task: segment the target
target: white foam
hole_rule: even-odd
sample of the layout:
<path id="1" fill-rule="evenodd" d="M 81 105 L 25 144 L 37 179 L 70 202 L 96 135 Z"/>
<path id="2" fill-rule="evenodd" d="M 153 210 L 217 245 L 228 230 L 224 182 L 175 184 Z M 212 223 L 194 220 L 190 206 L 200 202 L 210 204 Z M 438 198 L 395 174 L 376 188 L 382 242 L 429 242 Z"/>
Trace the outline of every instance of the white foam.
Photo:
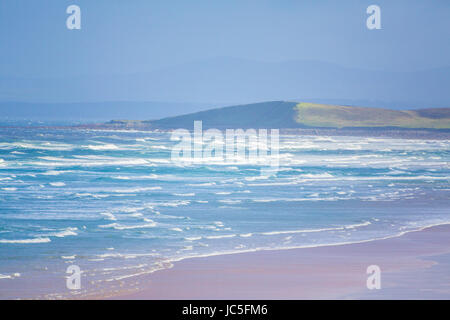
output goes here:
<path id="1" fill-rule="evenodd" d="M 0 279 L 13 279 L 21 276 L 21 274 L 19 273 L 12 273 L 14 274 L 6 275 L 0 274 Z"/>
<path id="2" fill-rule="evenodd" d="M 26 149 L 46 150 L 61 151 L 65 151 L 72 150 L 73 146 L 71 145 L 58 143 L 54 143 L 38 141 L 24 141 L 22 142 L 4 143 L 0 143 L 0 149 L 6 149 L 6 150 L 19 148 Z"/>
<path id="3" fill-rule="evenodd" d="M 45 161 L 32 161 L 27 164 L 38 166 L 58 167 L 79 166 L 87 167 L 106 166 L 113 166 L 144 165 L 149 166 L 153 165 L 146 160 L 141 158 L 130 158 L 110 157 L 106 157 L 80 156 L 76 156 L 73 158 L 65 158 L 44 156 L 38 158 Z"/>
<path id="4" fill-rule="evenodd" d="M 152 174 L 148 175 L 130 176 L 120 175 L 122 176 L 112 176 L 111 178 L 115 179 L 124 180 L 157 180 L 155 179 L 164 180 L 174 179 L 174 177 L 170 175 L 163 175 Z"/>
<path id="5" fill-rule="evenodd" d="M 106 216 L 108 220 L 111 220 L 114 221 L 118 219 L 111 213 L 109 212 L 103 212 L 99 214 L 102 214 L 100 215 Z"/>
<path id="6" fill-rule="evenodd" d="M 98 145 L 90 145 L 84 146 L 82 147 L 88 149 L 93 150 L 103 151 L 110 150 L 118 150 L 119 148 L 119 147 L 113 144 L 102 144 Z"/>
<path id="7" fill-rule="evenodd" d="M 242 202 L 242 200 L 241 200 L 225 199 L 223 200 L 219 200 L 219 202 L 229 204 L 237 204 Z"/>
<path id="8" fill-rule="evenodd" d="M 74 236 L 79 235 L 75 232 L 78 231 L 78 228 L 74 227 L 69 227 L 65 229 L 64 230 L 52 233 L 46 234 L 44 235 L 47 236 L 51 236 L 61 238 L 68 236 Z"/>
<path id="9" fill-rule="evenodd" d="M 183 196 L 181 197 L 195 196 L 195 193 L 173 193 L 174 196 Z"/>
<path id="10" fill-rule="evenodd" d="M 132 213 L 127 216 L 132 217 L 136 217 L 136 218 L 144 216 L 142 215 L 144 214 L 137 212 L 133 213 Z"/>
<path id="11" fill-rule="evenodd" d="M 51 242 L 51 240 L 49 238 L 46 237 L 44 238 L 23 239 L 12 239 L 14 240 L 6 239 L 0 239 L 0 243 L 20 244 L 27 244 L 46 243 Z"/>
<path id="12" fill-rule="evenodd" d="M 158 253 L 130 253 L 126 254 L 118 253 L 103 253 L 105 254 L 96 255 L 100 258 L 117 258 L 132 259 L 140 257 L 156 256 L 160 256 L 159 255 Z"/>
<path id="13" fill-rule="evenodd" d="M 149 203 L 149 205 L 156 207 L 175 207 L 189 205 L 191 201 L 187 200 L 175 200 L 173 201 L 163 202 L 159 202 Z"/>
<path id="14" fill-rule="evenodd" d="M 202 237 L 200 236 L 198 237 L 185 237 L 185 240 L 190 241 L 194 241 L 202 239 Z"/>
<path id="15" fill-rule="evenodd" d="M 145 264 L 140 264 L 138 265 L 130 266 L 110 268 L 103 268 L 102 271 L 115 271 L 122 270 L 139 269 L 143 268 L 147 265 Z"/>
<path id="16" fill-rule="evenodd" d="M 78 197 L 86 197 L 101 198 L 105 198 L 111 196 L 109 195 L 94 194 L 88 193 L 76 193 L 75 196 Z"/>
<path id="17" fill-rule="evenodd" d="M 314 201 L 334 201 L 346 199 L 348 198 L 329 197 L 327 198 L 319 198 L 318 199 L 317 194 L 313 194 L 310 196 L 315 196 L 317 197 L 309 198 L 276 198 L 256 199 L 251 200 L 254 202 L 260 202 L 264 203 L 271 202 L 293 202 Z"/>
<path id="18" fill-rule="evenodd" d="M 238 236 L 243 237 L 250 237 L 254 234 L 250 233 L 246 233 L 248 234 L 241 234 Z"/>
<path id="19" fill-rule="evenodd" d="M 328 173 L 323 173 L 321 174 L 303 174 L 299 175 L 300 178 L 317 179 L 329 178 L 333 178 L 334 176 Z"/>
<path id="20" fill-rule="evenodd" d="M 120 189 L 112 190 L 112 192 L 119 193 L 136 193 L 148 191 L 160 190 L 163 188 L 159 186 L 154 186 L 156 187 L 146 187 L 136 188 L 124 189 Z"/>
<path id="21" fill-rule="evenodd" d="M 57 187 L 61 187 L 67 185 L 63 182 L 51 182 L 50 185 L 53 186 Z"/>
<path id="22" fill-rule="evenodd" d="M 47 171 L 39 174 L 44 175 L 49 175 L 54 176 L 59 175 L 65 171 L 48 170 L 50 171 Z"/>
<path id="23" fill-rule="evenodd" d="M 204 186 L 213 186 L 217 184 L 214 182 L 208 182 L 210 183 L 206 183 L 192 184 L 187 184 L 187 186 L 199 187 Z"/>
<path id="24" fill-rule="evenodd" d="M 261 180 L 265 180 L 269 179 L 269 176 L 257 176 L 253 177 L 246 177 L 245 180 L 250 181 Z"/>
<path id="25" fill-rule="evenodd" d="M 99 225 L 100 228 L 112 228 L 118 230 L 138 229 L 151 228 L 155 227 L 157 224 L 151 220 L 149 218 L 148 220 L 150 223 L 135 225 L 123 225 L 116 223 L 114 223 L 106 225 Z"/>
<path id="26" fill-rule="evenodd" d="M 209 239 L 217 239 L 228 238 L 232 238 L 236 236 L 236 234 L 227 234 L 229 235 L 225 235 L 211 236 L 207 236 L 204 238 Z"/>
<path id="27" fill-rule="evenodd" d="M 274 235 L 287 234 L 308 233 L 320 232 L 331 231 L 344 230 L 349 229 L 353 229 L 358 227 L 367 226 L 371 224 L 371 222 L 367 221 L 366 222 L 339 227 L 324 228 L 314 229 L 304 229 L 296 230 L 278 231 L 264 232 L 259 234 L 266 235 Z"/>

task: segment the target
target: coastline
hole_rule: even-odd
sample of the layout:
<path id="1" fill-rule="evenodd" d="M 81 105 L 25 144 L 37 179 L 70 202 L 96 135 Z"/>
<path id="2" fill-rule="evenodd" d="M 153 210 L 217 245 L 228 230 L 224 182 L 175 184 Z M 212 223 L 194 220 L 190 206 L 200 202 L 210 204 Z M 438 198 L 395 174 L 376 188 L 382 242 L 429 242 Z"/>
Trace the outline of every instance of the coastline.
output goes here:
<path id="1" fill-rule="evenodd" d="M 139 282 L 140 290 L 132 293 L 122 292 L 111 299 L 296 299 L 450 299 L 450 276 L 448 272 L 450 265 L 450 223 L 412 231 L 396 237 L 357 243 L 294 249 L 260 251 L 184 259 L 174 263 L 173 268 L 157 271 L 142 278 Z M 367 276 L 366 270 L 369 265 L 378 265 L 381 270 L 381 290 L 368 290 L 366 286 Z"/>

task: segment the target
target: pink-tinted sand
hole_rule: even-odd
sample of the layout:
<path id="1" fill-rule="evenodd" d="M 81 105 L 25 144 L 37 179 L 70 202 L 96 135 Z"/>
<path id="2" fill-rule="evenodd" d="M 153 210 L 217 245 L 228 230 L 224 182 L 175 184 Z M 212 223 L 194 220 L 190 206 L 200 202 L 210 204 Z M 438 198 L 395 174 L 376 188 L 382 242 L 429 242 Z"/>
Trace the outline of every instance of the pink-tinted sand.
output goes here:
<path id="1" fill-rule="evenodd" d="M 300 249 L 265 251 L 200 258 L 187 259 L 176 263 L 173 268 L 156 272 L 147 276 L 141 283 L 141 290 L 133 293 L 124 293 L 114 298 L 123 299 L 422 299 L 450 299 L 450 225 L 441 225 L 406 234 L 400 237 L 355 244 Z M 381 270 L 381 289 L 369 290 L 366 285 L 367 275 L 366 270 L 369 265 L 378 265 Z"/>

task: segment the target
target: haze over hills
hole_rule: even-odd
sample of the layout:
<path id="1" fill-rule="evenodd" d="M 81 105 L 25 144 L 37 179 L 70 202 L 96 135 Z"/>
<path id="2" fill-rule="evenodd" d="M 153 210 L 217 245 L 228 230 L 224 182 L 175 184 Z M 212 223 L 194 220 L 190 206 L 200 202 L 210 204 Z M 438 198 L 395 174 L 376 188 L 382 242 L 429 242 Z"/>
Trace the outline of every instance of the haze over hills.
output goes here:
<path id="1" fill-rule="evenodd" d="M 27 120 L 50 121 L 56 120 L 92 122 L 107 121 L 111 119 L 159 119 L 165 117 L 178 115 L 196 111 L 209 109 L 214 106 L 213 104 L 199 103 L 187 103 L 167 102 L 149 101 L 145 102 L 125 101 L 113 101 L 86 103 L 81 102 L 69 103 L 35 103 L 17 102 L 13 101 L 11 102 L 0 102 L 0 119 L 5 120 Z"/>
<path id="2" fill-rule="evenodd" d="M 276 101 L 220 108 L 157 120 L 135 121 L 117 120 L 108 122 L 106 125 L 113 128 L 132 127 L 167 130 L 181 128 L 192 129 L 195 121 L 202 121 L 204 129 L 211 128 L 225 129 L 230 128 L 277 128 L 284 129 L 307 128 L 376 128 L 380 129 L 387 128 L 410 129 L 450 129 L 450 108 L 443 108 L 408 110 L 395 110 L 375 108 L 329 105 L 302 102 Z"/>
<path id="3" fill-rule="evenodd" d="M 62 104 L 74 102 L 137 101 L 157 101 L 189 104 L 194 107 L 185 112 L 199 111 L 208 102 L 209 107 L 248 103 L 257 101 L 296 100 L 338 104 L 353 101 L 380 101 L 384 103 L 374 103 L 370 106 L 388 107 L 392 109 L 442 107 L 450 107 L 450 67 L 408 72 L 374 71 L 343 67 L 335 64 L 313 61 L 266 62 L 223 57 L 169 66 L 144 73 L 115 75 L 93 75 L 59 78 L 22 78 L 0 77 L 0 101 L 19 101 L 35 103 L 61 103 L 61 108 L 70 107 Z M 45 114 L 45 106 L 39 106 Z M 91 110 L 93 106 L 87 106 L 85 110 Z M 136 117 L 131 113 L 129 119 Z"/>

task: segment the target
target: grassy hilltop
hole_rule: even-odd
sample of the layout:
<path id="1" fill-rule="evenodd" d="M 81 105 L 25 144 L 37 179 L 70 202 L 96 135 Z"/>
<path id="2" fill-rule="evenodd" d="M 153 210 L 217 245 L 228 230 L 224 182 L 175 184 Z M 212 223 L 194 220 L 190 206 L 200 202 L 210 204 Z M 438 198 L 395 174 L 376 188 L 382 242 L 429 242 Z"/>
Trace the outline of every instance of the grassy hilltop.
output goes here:
<path id="1" fill-rule="evenodd" d="M 297 123 L 312 127 L 326 127 L 339 128 L 362 127 L 387 127 L 410 128 L 450 129 L 450 108 L 407 110 L 391 110 L 387 109 L 343 106 L 328 105 L 309 103 L 298 103 L 295 108 L 295 119 Z"/>

